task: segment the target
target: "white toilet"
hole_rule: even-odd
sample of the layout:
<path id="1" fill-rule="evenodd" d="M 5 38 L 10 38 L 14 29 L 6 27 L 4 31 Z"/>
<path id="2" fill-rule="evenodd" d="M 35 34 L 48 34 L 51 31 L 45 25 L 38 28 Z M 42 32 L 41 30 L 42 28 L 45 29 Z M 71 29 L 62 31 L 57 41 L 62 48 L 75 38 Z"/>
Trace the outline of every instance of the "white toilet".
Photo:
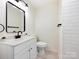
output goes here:
<path id="1" fill-rule="evenodd" d="M 44 55 L 45 54 L 45 50 L 46 50 L 48 44 L 44 42 L 39 42 L 41 41 L 37 42 L 37 45 L 38 55 Z"/>

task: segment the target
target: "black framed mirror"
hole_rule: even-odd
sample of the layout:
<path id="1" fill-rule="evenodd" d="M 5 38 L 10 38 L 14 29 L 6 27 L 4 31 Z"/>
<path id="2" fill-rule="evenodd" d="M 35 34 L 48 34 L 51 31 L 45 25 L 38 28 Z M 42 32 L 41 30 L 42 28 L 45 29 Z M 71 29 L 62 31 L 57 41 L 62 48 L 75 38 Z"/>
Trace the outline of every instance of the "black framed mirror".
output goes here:
<path id="1" fill-rule="evenodd" d="M 17 32 L 20 31 L 24 32 L 25 30 L 25 11 L 14 4 L 9 1 L 7 1 L 6 6 L 6 32 L 11 33 Z"/>
<path id="2" fill-rule="evenodd" d="M 0 33 L 4 31 L 5 27 L 1 24 L 0 25 Z"/>

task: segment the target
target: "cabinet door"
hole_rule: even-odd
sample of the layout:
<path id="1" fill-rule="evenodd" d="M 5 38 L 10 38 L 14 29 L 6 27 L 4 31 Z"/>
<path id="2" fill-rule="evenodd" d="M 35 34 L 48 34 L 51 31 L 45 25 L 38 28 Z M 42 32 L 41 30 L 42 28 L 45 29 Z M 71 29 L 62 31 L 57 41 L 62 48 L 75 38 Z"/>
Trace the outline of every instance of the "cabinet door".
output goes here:
<path id="1" fill-rule="evenodd" d="M 18 54 L 14 56 L 14 59 L 29 59 L 29 51 L 27 50 L 28 51 L 23 51 L 22 53 L 22 51 Z"/>
<path id="2" fill-rule="evenodd" d="M 37 55 L 36 45 L 35 47 L 35 45 L 31 47 L 30 50 L 29 55 L 30 57 L 28 58 L 32 59 L 36 59 Z"/>

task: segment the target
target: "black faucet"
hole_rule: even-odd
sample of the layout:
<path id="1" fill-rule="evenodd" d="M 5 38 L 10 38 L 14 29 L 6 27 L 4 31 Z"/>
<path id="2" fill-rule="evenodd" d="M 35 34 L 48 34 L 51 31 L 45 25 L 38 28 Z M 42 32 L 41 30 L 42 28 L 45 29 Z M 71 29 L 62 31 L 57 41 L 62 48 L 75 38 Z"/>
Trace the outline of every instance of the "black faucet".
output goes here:
<path id="1" fill-rule="evenodd" d="M 18 31 L 18 33 L 15 37 L 16 39 L 21 38 L 21 35 L 19 33 L 23 34 L 22 33 L 22 31 Z"/>

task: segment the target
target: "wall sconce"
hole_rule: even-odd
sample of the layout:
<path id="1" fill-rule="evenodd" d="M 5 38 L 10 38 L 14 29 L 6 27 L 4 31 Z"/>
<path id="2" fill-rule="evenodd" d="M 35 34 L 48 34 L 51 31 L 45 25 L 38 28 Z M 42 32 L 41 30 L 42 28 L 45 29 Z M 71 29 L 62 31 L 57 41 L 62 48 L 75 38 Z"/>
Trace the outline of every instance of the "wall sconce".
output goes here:
<path id="1" fill-rule="evenodd" d="M 28 4 L 27 4 L 22 0 L 14 0 L 17 2 L 21 1 L 22 2 L 26 5 L 24 6 L 27 6 L 28 8 Z"/>
<path id="2" fill-rule="evenodd" d="M 19 2 L 21 0 L 16 0 L 14 1 Z"/>

